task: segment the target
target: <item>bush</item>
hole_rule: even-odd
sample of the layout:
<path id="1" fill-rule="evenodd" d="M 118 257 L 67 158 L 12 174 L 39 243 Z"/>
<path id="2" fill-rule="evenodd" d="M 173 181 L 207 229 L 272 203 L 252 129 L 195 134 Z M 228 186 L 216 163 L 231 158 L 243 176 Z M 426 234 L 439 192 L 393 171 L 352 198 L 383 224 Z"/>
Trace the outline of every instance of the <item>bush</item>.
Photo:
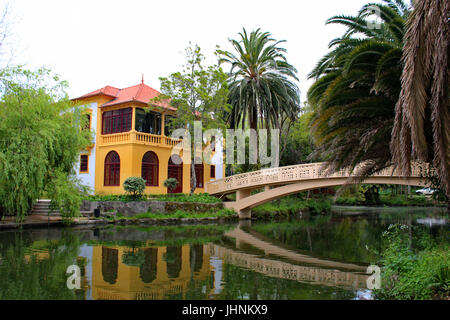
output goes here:
<path id="1" fill-rule="evenodd" d="M 256 215 L 256 216 L 269 214 L 272 216 L 288 216 L 292 214 L 296 214 L 300 211 L 304 210 L 308 210 L 312 215 L 324 213 L 329 213 L 331 209 L 331 201 L 327 199 L 314 199 L 302 200 L 301 198 L 294 196 L 289 196 L 282 199 L 269 202 L 252 209 L 252 213 Z"/>
<path id="2" fill-rule="evenodd" d="M 401 225 L 391 225 L 383 234 L 385 246 L 381 262 L 382 269 L 381 280 L 381 289 L 375 291 L 376 298 L 385 299 L 400 299 L 404 300 L 417 299 L 448 298 L 450 294 L 450 272 L 448 272 L 450 265 L 450 248 L 448 244 L 438 245 L 431 240 L 429 235 L 423 233 L 410 240 L 410 233 L 409 226 Z"/>
<path id="3" fill-rule="evenodd" d="M 88 189 L 81 184 L 80 180 L 73 176 L 67 177 L 67 175 L 59 170 L 55 170 L 46 190 L 51 196 L 50 210 L 54 212 L 59 212 L 63 218 L 64 221 L 69 222 L 72 218 L 80 216 L 80 212 L 79 212 L 83 196 L 87 195 Z"/>
<path id="4" fill-rule="evenodd" d="M 169 189 L 171 191 L 172 191 L 177 187 L 178 183 L 177 179 L 175 178 L 167 178 L 163 183 L 163 185 Z"/>
<path id="5" fill-rule="evenodd" d="M 141 198 L 146 186 L 145 184 L 145 180 L 143 178 L 139 177 L 130 177 L 125 180 L 125 181 L 123 186 L 125 191 L 131 195 L 133 199 Z"/>

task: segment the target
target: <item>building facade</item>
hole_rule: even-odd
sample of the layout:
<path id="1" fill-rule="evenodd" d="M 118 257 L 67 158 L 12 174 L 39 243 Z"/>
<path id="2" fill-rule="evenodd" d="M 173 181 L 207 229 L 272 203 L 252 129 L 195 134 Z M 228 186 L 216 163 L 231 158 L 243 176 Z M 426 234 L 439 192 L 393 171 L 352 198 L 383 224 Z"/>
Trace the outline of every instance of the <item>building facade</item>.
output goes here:
<path id="1" fill-rule="evenodd" d="M 124 194 L 123 183 L 129 177 L 143 177 L 146 181 L 146 194 L 180 193 L 190 193 L 191 164 L 183 163 L 180 158 L 176 156 L 171 157 L 173 148 L 182 140 L 170 138 L 171 133 L 168 125 L 170 118 L 176 116 L 176 109 L 165 101 L 149 104 L 152 99 L 156 97 L 161 93 L 141 82 L 140 84 L 123 89 L 107 86 L 71 100 L 85 107 L 85 115 L 88 119 L 89 129 L 94 132 L 94 140 L 91 146 L 81 152 L 77 170 L 78 177 L 97 194 Z M 216 141 L 211 163 L 195 164 L 197 183 L 196 193 L 204 192 L 205 182 L 224 177 L 224 171 L 221 141 Z M 169 178 L 175 178 L 179 182 L 176 190 L 168 190 L 162 183 Z"/>

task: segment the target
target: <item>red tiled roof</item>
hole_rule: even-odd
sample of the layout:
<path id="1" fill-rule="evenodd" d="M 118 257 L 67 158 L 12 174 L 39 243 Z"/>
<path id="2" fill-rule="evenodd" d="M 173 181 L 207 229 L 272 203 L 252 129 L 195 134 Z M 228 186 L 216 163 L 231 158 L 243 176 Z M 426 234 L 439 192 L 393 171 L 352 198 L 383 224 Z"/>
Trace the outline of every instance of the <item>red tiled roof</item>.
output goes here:
<path id="1" fill-rule="evenodd" d="M 119 89 L 109 86 L 103 88 L 92 92 L 82 96 L 76 99 L 85 98 L 101 94 L 107 95 L 113 97 L 114 99 L 102 105 L 102 107 L 115 105 L 130 102 L 140 102 L 146 104 L 150 103 L 150 100 L 160 95 L 160 92 L 148 86 L 143 83 L 123 89 Z M 158 103 L 154 103 L 155 105 L 171 110 L 176 110 L 175 108 L 170 106 L 168 101 L 162 101 Z"/>

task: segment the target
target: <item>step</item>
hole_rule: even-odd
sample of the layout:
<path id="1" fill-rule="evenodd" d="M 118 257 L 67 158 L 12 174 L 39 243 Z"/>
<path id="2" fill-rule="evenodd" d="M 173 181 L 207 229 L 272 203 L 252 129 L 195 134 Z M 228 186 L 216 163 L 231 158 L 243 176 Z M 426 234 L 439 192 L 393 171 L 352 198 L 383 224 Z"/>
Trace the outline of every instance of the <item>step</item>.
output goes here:
<path id="1" fill-rule="evenodd" d="M 40 213 L 45 214 L 52 211 L 48 210 L 33 210 L 30 212 L 34 214 L 38 214 Z M 55 212 L 57 212 L 56 210 Z"/>
<path id="2" fill-rule="evenodd" d="M 51 206 L 48 205 L 36 205 L 32 207 L 37 209 L 39 208 L 46 209 L 47 209 Z"/>
<path id="3" fill-rule="evenodd" d="M 48 212 L 45 213 L 41 212 L 37 213 L 35 212 L 30 213 L 33 215 L 46 216 L 50 215 L 51 216 L 58 216 L 62 215 L 58 212 L 53 212 L 49 214 Z"/>

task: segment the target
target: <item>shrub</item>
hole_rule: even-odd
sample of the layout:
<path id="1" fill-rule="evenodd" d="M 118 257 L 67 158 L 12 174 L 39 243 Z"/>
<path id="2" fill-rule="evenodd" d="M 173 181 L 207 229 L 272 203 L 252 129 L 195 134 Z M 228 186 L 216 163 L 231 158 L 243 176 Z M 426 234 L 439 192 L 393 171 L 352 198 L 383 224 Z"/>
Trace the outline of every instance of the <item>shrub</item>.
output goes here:
<path id="1" fill-rule="evenodd" d="M 375 291 L 376 298 L 385 299 L 417 299 L 448 298 L 450 293 L 450 272 L 448 272 L 450 265 L 450 252 L 448 244 L 437 245 L 430 239 L 429 235 L 422 233 L 412 239 L 411 240 L 409 226 L 399 225 L 392 225 L 382 234 L 385 241 L 385 249 L 382 255 L 381 265 L 382 265 L 381 283 L 382 285 L 381 289 Z M 414 243 L 413 247 L 410 243 Z"/>
<path id="2" fill-rule="evenodd" d="M 163 182 L 164 186 L 168 188 L 171 192 L 172 191 L 177 187 L 178 183 L 178 182 L 176 178 L 168 178 Z"/>
<path id="3" fill-rule="evenodd" d="M 145 180 L 143 178 L 139 177 L 130 177 L 125 180 L 125 181 L 123 186 L 125 191 L 131 195 L 133 199 L 141 198 L 146 186 L 145 184 Z"/>

